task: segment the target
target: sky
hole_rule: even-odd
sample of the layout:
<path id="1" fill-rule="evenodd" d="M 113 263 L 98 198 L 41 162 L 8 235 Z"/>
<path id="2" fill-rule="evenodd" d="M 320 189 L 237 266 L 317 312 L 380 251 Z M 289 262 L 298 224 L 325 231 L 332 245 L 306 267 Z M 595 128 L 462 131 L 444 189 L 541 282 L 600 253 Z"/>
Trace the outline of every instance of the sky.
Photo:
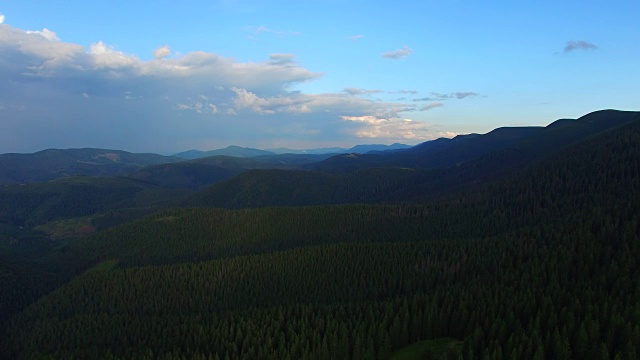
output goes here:
<path id="1" fill-rule="evenodd" d="M 501 126 L 543 126 L 561 118 L 575 118 L 599 109 L 640 110 L 640 1 L 505 0 L 333 1 L 156 0 L 66 1 L 3 0 L 0 4 L 0 153 L 37 151 L 49 148 L 76 148 L 89 147 L 170 154 L 190 149 L 209 150 L 234 145 L 266 149 L 285 147 L 295 149 L 394 143 L 415 144 L 434 139 L 470 133 L 484 133 Z"/>

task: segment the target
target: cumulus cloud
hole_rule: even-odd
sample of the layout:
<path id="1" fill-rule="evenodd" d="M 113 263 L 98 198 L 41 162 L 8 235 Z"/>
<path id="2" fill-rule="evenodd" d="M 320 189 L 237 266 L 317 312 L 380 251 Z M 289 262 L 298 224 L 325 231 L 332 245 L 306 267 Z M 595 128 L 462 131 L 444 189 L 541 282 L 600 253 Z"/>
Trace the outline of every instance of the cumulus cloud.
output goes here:
<path id="1" fill-rule="evenodd" d="M 408 57 L 412 52 L 413 54 L 413 50 L 407 46 L 405 46 L 402 48 L 394 51 L 386 52 L 382 53 L 382 57 L 388 59 L 393 59 L 395 60 L 404 58 Z"/>
<path id="2" fill-rule="evenodd" d="M 171 50 L 169 46 L 167 45 L 165 45 L 158 48 L 153 51 L 153 54 L 156 59 L 162 59 L 167 57 L 171 54 Z"/>
<path id="3" fill-rule="evenodd" d="M 259 114 L 275 114 L 276 112 L 295 113 L 308 113 L 310 110 L 307 104 L 309 101 L 303 97 L 291 96 L 282 96 L 263 98 L 245 89 L 237 88 L 233 87 L 232 90 L 237 94 L 233 101 L 236 106 L 236 110 L 247 109 Z"/>
<path id="4" fill-rule="evenodd" d="M 353 130 L 353 134 L 360 138 L 380 139 L 389 140 L 393 139 L 398 140 L 423 140 L 435 138 L 430 125 L 423 122 L 413 121 L 411 119 L 399 118 L 383 118 L 376 116 L 366 115 L 368 116 L 341 116 L 344 121 L 355 123 L 359 125 Z"/>
<path id="5" fill-rule="evenodd" d="M 594 50 L 599 48 L 595 45 L 586 41 L 580 40 L 578 41 L 568 41 L 563 51 L 564 52 L 566 53 L 578 50 Z"/>
<path id="6" fill-rule="evenodd" d="M 94 64 L 98 68 L 111 68 L 113 69 L 131 67 L 140 63 L 140 61 L 135 57 L 116 50 L 112 47 L 107 45 L 101 41 L 100 41 L 91 45 L 89 53 L 90 54 Z"/>
<path id="7" fill-rule="evenodd" d="M 0 15 L 0 24 L 4 23 L 5 19 L 5 15 L 1 14 Z"/>
<path id="8" fill-rule="evenodd" d="M 48 40 L 53 41 L 59 41 L 60 39 L 58 38 L 56 33 L 46 28 L 42 29 L 44 30 L 38 31 L 28 31 L 25 33 L 30 34 L 35 34 L 43 37 Z"/>
<path id="9" fill-rule="evenodd" d="M 243 144 L 257 146 L 267 139 L 284 143 L 304 138 L 320 146 L 324 141 L 354 143 L 356 138 L 377 136 L 382 140 L 429 139 L 432 130 L 419 121 L 410 122 L 403 120 L 406 112 L 421 111 L 419 107 L 402 103 L 384 101 L 365 96 L 383 91 L 355 88 L 348 88 L 335 93 L 308 94 L 292 88 L 299 84 L 317 79 L 322 75 L 297 64 L 294 54 L 278 53 L 267 55 L 263 61 L 242 62 L 213 53 L 197 51 L 172 56 L 168 45 L 152 50 L 155 58 L 147 61 L 121 51 L 100 40 L 87 47 L 66 42 L 50 30 L 26 31 L 3 24 L 0 29 L 0 77 L 11 81 L 0 81 L 3 115 L 0 119 L 0 152 L 33 151 L 51 147 L 94 147 L 119 148 L 131 151 L 178 151 L 194 147 L 198 144 Z M 345 120 L 368 116 L 367 121 Z"/>
<path id="10" fill-rule="evenodd" d="M 26 31 L 15 29 L 8 25 L 3 25 L 0 29 L 0 52 L 6 62 L 2 64 L 5 68 L 0 71 L 10 68 L 14 71 L 20 71 L 28 74 L 40 72 L 45 73 L 53 69 L 58 69 L 70 66 L 82 68 L 86 60 L 81 58 L 84 54 L 84 48 L 80 45 L 65 43 L 59 40 L 55 33 L 45 28 L 41 31 Z"/>

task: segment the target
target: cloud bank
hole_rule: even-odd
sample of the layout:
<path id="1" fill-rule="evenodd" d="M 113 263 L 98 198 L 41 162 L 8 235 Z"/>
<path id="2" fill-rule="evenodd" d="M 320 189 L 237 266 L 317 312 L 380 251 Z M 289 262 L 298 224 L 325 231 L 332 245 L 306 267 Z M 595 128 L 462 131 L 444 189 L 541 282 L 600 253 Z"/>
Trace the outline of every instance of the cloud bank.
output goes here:
<path id="1" fill-rule="evenodd" d="M 234 144 L 269 148 L 272 144 L 304 143 L 311 147 L 333 144 L 358 144 L 362 138 L 374 138 L 381 142 L 405 140 L 417 142 L 441 136 L 425 123 L 406 119 L 406 113 L 431 110 L 438 105 L 416 105 L 371 99 L 370 95 L 383 91 L 350 88 L 334 93 L 307 94 L 295 89 L 298 85 L 318 79 L 322 74 L 303 67 L 295 61 L 295 54 L 275 53 L 263 61 L 241 62 L 212 53 L 196 51 L 174 56 L 168 44 L 151 51 L 153 59 L 145 61 L 132 54 L 127 54 L 99 40 L 87 49 L 81 45 L 64 42 L 52 30 L 26 31 L 0 23 L 0 94 L 0 153 L 37 151 L 44 148 L 95 147 L 118 148 L 133 151 L 173 152 L 192 148 L 209 149 Z M 404 48 L 387 56 L 400 59 L 411 53 L 411 49 Z M 266 28 L 257 28 L 254 32 L 271 32 Z"/>

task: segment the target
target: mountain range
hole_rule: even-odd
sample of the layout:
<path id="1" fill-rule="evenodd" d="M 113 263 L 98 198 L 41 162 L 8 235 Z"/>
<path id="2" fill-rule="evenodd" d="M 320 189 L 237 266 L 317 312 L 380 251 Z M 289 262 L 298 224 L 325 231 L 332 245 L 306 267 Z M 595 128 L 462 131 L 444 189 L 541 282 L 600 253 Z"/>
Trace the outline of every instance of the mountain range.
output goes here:
<path id="1" fill-rule="evenodd" d="M 19 224 L 39 224 L 56 219 L 50 214 L 84 216 L 124 207 L 157 206 L 208 206 L 228 208 L 359 203 L 390 203 L 423 200 L 442 196 L 468 186 L 498 179 L 558 152 L 573 144 L 639 119 L 639 112 L 604 110 L 591 113 L 575 120 L 561 119 L 545 127 L 521 127 L 499 128 L 486 134 L 461 135 L 451 139 L 443 138 L 426 142 L 410 148 L 381 152 L 337 154 L 281 154 L 257 155 L 262 152 L 249 149 L 256 157 L 235 157 L 219 155 L 189 160 L 152 154 L 133 154 L 122 151 L 98 149 L 47 150 L 32 154 L 0 154 L 0 177 L 6 185 L 0 188 L 0 218 L 9 216 Z M 26 183 L 30 185 L 10 185 L 6 183 Z M 92 206 L 70 205 L 83 202 Z"/>
<path id="2" fill-rule="evenodd" d="M 342 153 L 279 153 L 233 147 L 224 150 L 248 154 L 232 156 L 220 154 L 190 159 L 98 149 L 47 150 L 35 154 L 0 154 L 0 316 L 0 357 L 16 359 L 81 358 L 128 359 L 271 359 L 453 359 L 636 358 L 640 350 L 640 294 L 634 281 L 640 275 L 640 112 L 603 110 L 574 119 L 562 119 L 541 127 L 501 127 L 485 134 L 472 134 L 434 140 L 411 147 L 378 150 L 368 147 Z"/>
<path id="3" fill-rule="evenodd" d="M 129 176 L 163 186 L 178 188 L 202 189 L 219 181 L 228 179 L 252 169 L 268 169 L 309 170 L 337 174 L 349 173 L 360 169 L 381 168 L 443 169 L 462 165 L 469 166 L 471 161 L 482 162 L 484 158 L 488 163 L 483 165 L 485 172 L 506 171 L 512 167 L 517 167 L 560 150 L 564 147 L 610 128 L 615 127 L 637 118 L 637 112 L 609 110 L 603 110 L 588 114 L 576 120 L 566 119 L 557 120 L 545 127 L 511 127 L 499 128 L 485 134 L 470 134 L 424 142 L 412 147 L 403 144 L 383 145 L 359 145 L 340 153 L 322 153 L 322 149 L 310 150 L 305 153 L 277 153 L 270 151 L 232 146 L 222 149 L 205 152 L 193 150 L 170 156 L 163 156 L 155 154 L 135 154 L 117 150 L 93 149 L 50 149 L 31 154 L 0 154 L 0 184 L 25 183 L 34 183 L 70 176 Z M 502 158 L 499 162 L 487 160 L 492 157 Z"/>
<path id="4" fill-rule="evenodd" d="M 328 148 L 322 148 L 298 150 L 286 148 L 280 148 L 264 150 L 235 146 L 229 146 L 225 148 L 207 151 L 193 150 L 177 153 L 174 156 L 186 159 L 195 159 L 219 155 L 237 157 L 249 157 L 266 156 L 280 154 L 300 154 L 317 155 L 328 154 L 351 153 L 365 153 L 375 151 L 384 151 L 410 148 L 411 146 L 399 143 L 395 143 L 390 145 L 378 144 L 357 145 L 351 148 L 342 148 L 338 147 Z"/>

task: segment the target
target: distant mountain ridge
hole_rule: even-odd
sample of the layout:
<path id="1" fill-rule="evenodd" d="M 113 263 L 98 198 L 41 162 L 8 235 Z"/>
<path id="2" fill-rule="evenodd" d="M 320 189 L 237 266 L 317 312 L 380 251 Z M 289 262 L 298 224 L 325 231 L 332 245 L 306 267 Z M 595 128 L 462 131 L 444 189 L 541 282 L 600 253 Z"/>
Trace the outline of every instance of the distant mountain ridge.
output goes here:
<path id="1" fill-rule="evenodd" d="M 216 156 L 228 156 L 245 158 L 248 157 L 253 157 L 267 155 L 274 155 L 274 152 L 252 148 L 249 148 L 237 146 L 229 146 L 225 148 L 207 151 L 194 150 L 190 150 L 183 152 L 178 153 L 173 156 L 185 159 L 189 159 L 189 160 L 207 157 Z"/>
<path id="2" fill-rule="evenodd" d="M 254 169 L 305 170 L 339 175 L 374 168 L 397 169 L 450 169 L 445 177 L 470 180 L 472 175 L 476 177 L 476 181 L 496 176 L 558 151 L 571 144 L 610 129 L 640 118 L 640 112 L 611 110 L 601 110 L 583 116 L 578 119 L 560 119 L 546 126 L 518 127 L 501 127 L 484 134 L 459 135 L 453 138 L 442 138 L 422 143 L 412 147 L 402 144 L 383 145 L 379 144 L 359 145 L 349 149 L 329 148 L 323 150 L 344 151 L 337 153 L 312 153 L 323 149 L 306 150 L 302 153 L 276 153 L 290 149 L 275 149 L 271 151 L 233 146 L 207 152 L 192 150 L 172 156 L 163 156 L 155 154 L 136 154 L 118 150 L 96 149 L 51 149 L 29 154 L 0 154 L 0 184 L 33 183 L 74 176 L 127 176 L 163 187 L 198 189 Z"/>
<path id="3" fill-rule="evenodd" d="M 325 148 L 305 149 L 301 150 L 285 148 L 279 148 L 262 150 L 258 149 L 236 146 L 229 146 L 225 148 L 207 151 L 193 150 L 186 151 L 175 154 L 174 156 L 190 160 L 207 157 L 220 155 L 238 157 L 251 157 L 290 154 L 301 154 L 314 155 L 348 153 L 365 153 L 373 151 L 382 151 L 406 149 L 410 148 L 410 145 L 395 143 L 390 145 L 380 144 L 367 144 L 357 145 L 351 148 L 345 148 L 337 147 Z"/>
<path id="4" fill-rule="evenodd" d="M 149 153 L 134 153 L 118 150 L 87 148 L 79 149 L 49 149 L 29 154 L 9 153 L 0 155 L 0 184 L 28 183 L 41 182 L 71 176 L 111 176 L 126 175 L 136 170 L 149 165 L 179 161 L 179 158 Z"/>
<path id="5" fill-rule="evenodd" d="M 334 147 L 332 148 L 321 148 L 301 150 L 297 150 L 285 148 L 268 149 L 278 154 L 284 154 L 288 153 L 293 154 L 322 154 L 337 153 L 335 154 L 344 153 L 365 153 L 375 151 L 384 151 L 406 149 L 410 148 L 413 146 L 399 143 L 394 143 L 390 145 L 380 144 L 365 144 L 359 145 L 349 148 Z"/>

